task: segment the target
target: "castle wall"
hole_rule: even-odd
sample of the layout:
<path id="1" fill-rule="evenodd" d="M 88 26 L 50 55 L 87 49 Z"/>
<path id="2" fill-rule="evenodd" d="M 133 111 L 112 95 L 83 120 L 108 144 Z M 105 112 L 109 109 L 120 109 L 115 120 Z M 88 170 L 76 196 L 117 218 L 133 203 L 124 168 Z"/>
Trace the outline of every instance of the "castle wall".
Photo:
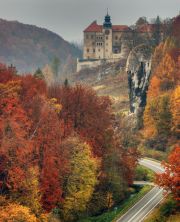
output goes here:
<path id="1" fill-rule="evenodd" d="M 104 37 L 103 33 L 96 33 L 96 50 L 95 48 L 96 52 L 96 59 L 103 59 L 104 57 Z"/>
<path id="2" fill-rule="evenodd" d="M 84 33 L 84 41 L 83 54 L 83 58 L 86 59 L 90 59 L 88 58 L 95 59 L 96 57 L 96 33 L 94 32 L 87 32 L 89 33 Z"/>
<path id="3" fill-rule="evenodd" d="M 103 60 L 95 60 L 97 61 L 89 60 L 82 60 L 82 61 L 78 59 L 77 62 L 77 72 L 78 72 L 83 69 L 90 68 L 94 68 L 100 65 L 101 65 L 102 61 Z"/>
<path id="4" fill-rule="evenodd" d="M 97 66 L 101 64 L 101 61 L 105 60 L 107 62 L 114 62 L 120 59 L 125 60 L 128 56 L 130 51 L 135 45 L 143 43 L 148 43 L 148 41 L 152 40 L 153 30 L 153 26 L 149 24 L 145 27 L 140 27 L 141 29 L 132 31 L 128 26 L 118 25 L 112 25 L 110 17 L 107 12 L 103 25 L 98 25 L 96 20 L 90 24 L 84 31 L 84 41 L 83 56 L 83 60 L 79 61 L 77 65 L 77 70 L 80 70 L 84 68 L 92 68 Z M 163 32 L 161 37 L 163 40 Z"/>

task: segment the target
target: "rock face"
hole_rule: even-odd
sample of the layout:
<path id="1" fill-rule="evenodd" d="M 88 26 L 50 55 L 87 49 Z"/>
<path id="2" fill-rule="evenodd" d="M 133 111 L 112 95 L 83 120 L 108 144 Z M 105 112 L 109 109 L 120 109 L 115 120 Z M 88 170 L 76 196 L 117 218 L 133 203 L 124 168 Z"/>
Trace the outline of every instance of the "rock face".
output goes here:
<path id="1" fill-rule="evenodd" d="M 135 115 L 137 119 L 137 128 L 141 127 L 142 117 L 143 112 L 146 104 L 146 93 L 148 88 L 150 75 L 151 73 L 151 48 L 146 45 L 142 44 L 134 48 L 130 53 L 127 60 L 126 69 L 128 76 L 129 93 L 130 107 L 130 112 L 135 114 Z"/>

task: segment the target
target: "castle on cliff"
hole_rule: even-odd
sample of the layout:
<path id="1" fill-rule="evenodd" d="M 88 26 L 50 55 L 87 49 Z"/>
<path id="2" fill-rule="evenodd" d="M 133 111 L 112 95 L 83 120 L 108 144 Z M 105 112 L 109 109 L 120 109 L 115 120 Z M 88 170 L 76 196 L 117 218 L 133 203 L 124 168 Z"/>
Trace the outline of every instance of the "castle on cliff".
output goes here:
<path id="1" fill-rule="evenodd" d="M 110 63 L 115 62 L 128 56 L 130 50 L 130 46 L 133 40 L 133 30 L 129 27 L 125 25 L 112 25 L 110 14 L 109 16 L 108 11 L 105 17 L 103 25 L 97 24 L 97 21 L 93 21 L 84 31 L 84 36 L 83 55 L 83 59 L 77 59 L 77 72 L 83 69 L 96 67 L 100 65 L 105 61 Z M 147 37 L 152 38 L 153 26 L 150 24 L 144 25 L 146 26 L 139 27 L 138 33 L 140 33 L 141 37 Z"/>

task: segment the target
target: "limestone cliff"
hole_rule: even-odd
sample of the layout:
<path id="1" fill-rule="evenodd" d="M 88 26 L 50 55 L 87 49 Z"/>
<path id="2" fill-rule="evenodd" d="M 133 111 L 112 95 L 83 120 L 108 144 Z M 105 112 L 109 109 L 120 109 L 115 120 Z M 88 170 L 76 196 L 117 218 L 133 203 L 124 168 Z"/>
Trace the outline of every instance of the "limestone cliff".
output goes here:
<path id="1" fill-rule="evenodd" d="M 126 69 L 128 76 L 129 93 L 130 107 L 130 112 L 135 114 L 135 116 L 137 119 L 137 127 L 141 127 L 142 113 L 143 115 L 144 108 L 146 104 L 146 93 L 148 88 L 150 75 L 151 73 L 151 48 L 144 44 L 143 44 L 134 48 L 130 53 L 127 60 Z"/>

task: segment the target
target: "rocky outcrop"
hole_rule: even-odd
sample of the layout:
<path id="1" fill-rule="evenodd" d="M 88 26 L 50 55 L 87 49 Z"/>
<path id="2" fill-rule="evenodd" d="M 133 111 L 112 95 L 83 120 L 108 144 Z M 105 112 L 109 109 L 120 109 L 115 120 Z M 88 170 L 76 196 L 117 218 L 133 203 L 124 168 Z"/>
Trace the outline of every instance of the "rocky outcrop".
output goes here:
<path id="1" fill-rule="evenodd" d="M 128 74 L 129 93 L 130 107 L 130 112 L 135 114 L 135 116 L 137 120 L 137 127 L 141 127 L 142 117 L 143 112 L 146 104 L 146 93 L 148 88 L 150 75 L 151 73 L 151 48 L 146 45 L 142 44 L 134 48 L 130 53 L 128 57 L 126 66 L 126 70 Z"/>

